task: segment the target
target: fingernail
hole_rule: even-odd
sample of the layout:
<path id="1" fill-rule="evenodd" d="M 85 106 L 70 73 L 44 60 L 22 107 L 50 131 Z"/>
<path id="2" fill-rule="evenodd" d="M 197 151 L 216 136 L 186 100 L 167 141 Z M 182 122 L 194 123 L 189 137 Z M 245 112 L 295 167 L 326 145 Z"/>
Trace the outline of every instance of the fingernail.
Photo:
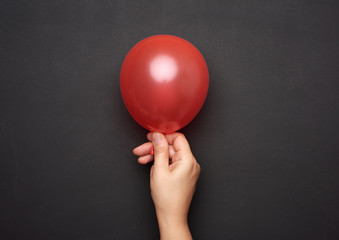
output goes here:
<path id="1" fill-rule="evenodd" d="M 162 142 L 162 136 L 158 133 L 153 133 L 152 136 L 154 145 L 155 144 L 161 144 Z"/>

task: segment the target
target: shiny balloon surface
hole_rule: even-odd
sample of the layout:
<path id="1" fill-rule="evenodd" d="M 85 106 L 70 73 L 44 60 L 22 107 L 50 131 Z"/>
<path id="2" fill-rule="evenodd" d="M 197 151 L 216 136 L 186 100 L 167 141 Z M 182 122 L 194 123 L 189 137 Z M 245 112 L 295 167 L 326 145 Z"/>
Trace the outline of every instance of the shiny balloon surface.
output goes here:
<path id="1" fill-rule="evenodd" d="M 120 78 L 120 87 L 122 96 L 125 104 L 129 112 L 132 116 L 140 125 L 149 130 L 165 133 L 170 133 L 178 130 L 187 125 L 199 112 L 205 100 L 208 91 L 209 77 L 207 66 L 203 57 L 196 47 L 187 41 L 178 37 L 167 35 L 156 35 L 145 39 L 136 44 L 130 51 L 125 58 L 121 69 Z"/>

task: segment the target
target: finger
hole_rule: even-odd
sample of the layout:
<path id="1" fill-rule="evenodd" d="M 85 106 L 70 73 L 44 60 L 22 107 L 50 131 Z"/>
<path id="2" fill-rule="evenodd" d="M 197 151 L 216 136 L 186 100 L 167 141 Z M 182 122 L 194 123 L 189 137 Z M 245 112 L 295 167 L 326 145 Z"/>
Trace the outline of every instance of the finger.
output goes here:
<path id="1" fill-rule="evenodd" d="M 147 154 L 149 155 L 142 156 L 138 158 L 138 162 L 141 164 L 147 164 L 153 161 L 153 156 L 151 154 Z"/>
<path id="2" fill-rule="evenodd" d="M 133 153 L 138 156 L 142 156 L 146 155 L 150 153 L 152 147 L 152 143 L 150 142 L 146 142 L 148 143 L 145 143 L 139 146 L 134 149 L 133 148 Z"/>
<path id="3" fill-rule="evenodd" d="M 169 145 L 169 158 L 172 159 L 175 154 L 175 151 L 173 146 L 171 145 Z"/>
<path id="4" fill-rule="evenodd" d="M 152 132 L 148 132 L 150 133 L 147 133 L 147 138 L 151 143 L 152 141 Z"/>
<path id="5" fill-rule="evenodd" d="M 169 145 L 169 158 L 172 158 L 174 156 L 175 152 L 173 145 Z M 152 141 L 152 132 L 149 132 L 147 135 L 147 139 L 150 141 Z M 153 150 L 153 155 L 154 153 L 154 148 Z M 166 134 L 165 136 L 167 136 Z"/>
<path id="6" fill-rule="evenodd" d="M 187 151 L 191 152 L 191 150 L 188 142 L 184 135 L 181 133 L 176 132 L 176 133 L 167 134 L 166 137 L 168 144 L 173 145 L 175 151 L 181 151 L 179 150 Z"/>
<path id="7" fill-rule="evenodd" d="M 154 149 L 154 166 L 155 170 L 158 169 L 164 170 L 168 170 L 169 160 L 168 144 L 167 140 L 163 134 L 157 132 L 152 134 L 152 141 Z"/>

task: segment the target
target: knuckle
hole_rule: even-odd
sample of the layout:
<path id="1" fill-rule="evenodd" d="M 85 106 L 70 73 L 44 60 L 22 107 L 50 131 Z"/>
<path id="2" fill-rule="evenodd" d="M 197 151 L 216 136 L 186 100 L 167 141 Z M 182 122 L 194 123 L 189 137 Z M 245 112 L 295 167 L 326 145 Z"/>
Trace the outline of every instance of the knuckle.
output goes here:
<path id="1" fill-rule="evenodd" d="M 154 155 L 162 154 L 163 153 L 167 151 L 167 146 L 165 145 L 160 145 L 155 148 L 154 149 Z"/>
<path id="2" fill-rule="evenodd" d="M 197 162 L 197 169 L 200 174 L 201 171 L 201 167 Z"/>
<path id="3" fill-rule="evenodd" d="M 186 138 L 184 134 L 180 133 L 178 133 L 177 138 L 181 140 L 186 140 Z"/>

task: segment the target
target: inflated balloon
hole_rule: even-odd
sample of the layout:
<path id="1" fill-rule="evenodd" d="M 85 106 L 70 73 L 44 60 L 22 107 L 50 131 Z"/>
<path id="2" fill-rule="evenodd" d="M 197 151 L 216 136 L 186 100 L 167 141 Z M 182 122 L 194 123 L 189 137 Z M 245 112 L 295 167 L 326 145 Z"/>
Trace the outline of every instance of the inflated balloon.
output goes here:
<path id="1" fill-rule="evenodd" d="M 120 87 L 122 96 L 125 104 L 129 112 L 132 116 L 140 125 L 149 130 L 165 133 L 170 133 L 178 130 L 187 125 L 199 112 L 205 100 L 208 90 L 209 80 L 208 69 L 205 61 L 199 50 L 186 40 L 178 37 L 167 35 L 157 35 L 146 38 L 135 45 L 129 52 L 125 58 L 121 69 L 120 78 Z"/>

